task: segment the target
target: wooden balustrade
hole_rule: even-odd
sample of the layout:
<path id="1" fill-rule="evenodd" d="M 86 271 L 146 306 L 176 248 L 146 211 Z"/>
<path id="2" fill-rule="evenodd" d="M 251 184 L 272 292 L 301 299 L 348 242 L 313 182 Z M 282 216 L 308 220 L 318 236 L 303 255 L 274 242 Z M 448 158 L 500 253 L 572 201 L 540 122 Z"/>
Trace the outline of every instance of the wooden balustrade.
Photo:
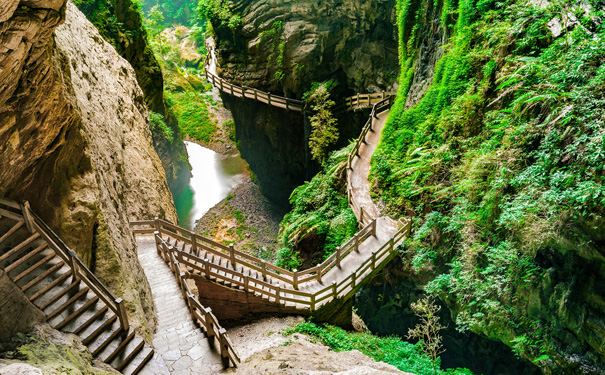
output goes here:
<path id="1" fill-rule="evenodd" d="M 12 219 L 25 222 L 27 227 L 32 233 L 36 232 L 63 261 L 64 263 L 70 267 L 74 277 L 87 285 L 89 289 L 93 291 L 116 315 L 120 322 L 122 329 L 128 330 L 129 326 L 129 322 L 125 307 L 124 301 L 120 298 L 116 298 L 96 276 L 79 258 L 74 251 L 65 244 L 50 228 L 46 223 L 33 212 L 27 202 L 21 204 L 4 199 L 0 199 L 0 215 L 8 217 Z"/>
<path id="2" fill-rule="evenodd" d="M 157 250 L 170 267 L 182 292 L 191 314 L 194 319 L 205 332 L 210 340 L 214 340 L 215 336 L 219 344 L 219 350 L 226 366 L 230 363 L 235 367 L 242 361 L 229 338 L 225 329 L 219 323 L 210 308 L 203 307 L 192 293 L 186 281 L 187 277 L 187 273 L 181 271 L 181 265 L 197 268 L 197 264 L 193 264 L 185 260 L 184 256 L 196 257 L 190 254 L 180 251 L 176 248 L 167 244 L 160 236 L 160 232 L 155 231 L 154 234 Z"/>

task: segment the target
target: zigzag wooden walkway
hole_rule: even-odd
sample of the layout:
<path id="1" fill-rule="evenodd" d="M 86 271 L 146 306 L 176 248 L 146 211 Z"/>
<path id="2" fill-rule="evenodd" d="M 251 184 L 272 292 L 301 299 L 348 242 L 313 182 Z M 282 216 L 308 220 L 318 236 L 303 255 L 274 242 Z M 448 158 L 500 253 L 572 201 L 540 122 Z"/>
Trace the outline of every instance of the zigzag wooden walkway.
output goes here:
<path id="1" fill-rule="evenodd" d="M 207 43 L 206 46 L 208 53 L 204 63 L 206 80 L 211 83 L 221 91 L 236 97 L 250 99 L 276 107 L 297 112 L 303 112 L 305 108 L 305 101 L 280 96 L 249 87 L 236 85 L 222 78 L 217 74 L 216 63 L 216 57 L 214 47 L 212 43 Z M 395 96 L 397 92 L 378 92 L 380 93 L 360 94 L 345 98 L 337 107 L 337 109 L 353 110 L 373 107 L 377 103 L 391 96 Z"/>
<path id="2" fill-rule="evenodd" d="M 117 370 L 129 375 L 141 372 L 154 355 L 154 350 L 129 325 L 123 300 L 114 296 L 81 261 L 71 249 L 37 216 L 31 211 L 27 202 L 21 205 L 5 199 L 0 199 L 0 266 L 26 297 L 46 315 L 47 322 L 56 329 L 79 336 L 92 353 L 93 357 L 111 365 Z"/>
<path id="3" fill-rule="evenodd" d="M 335 301 L 342 303 L 351 297 L 397 255 L 396 249 L 410 233 L 411 221 L 397 222 L 387 217 L 377 217 L 378 211 L 371 201 L 367 179 L 370 158 L 374 150 L 392 100 L 388 98 L 375 104 L 370 117 L 348 160 L 347 176 L 350 205 L 363 228 L 320 265 L 301 271 L 290 271 L 268 263 L 263 260 L 236 250 L 231 246 L 224 245 L 160 219 L 131 222 L 134 232 L 141 235 L 153 234 L 158 254 L 170 264 L 186 295 L 193 315 L 196 300 L 187 288 L 186 279 L 201 277 L 234 289 L 245 291 L 288 310 L 314 316 Z M 229 340 L 225 339 L 224 355 L 237 355 Z"/>

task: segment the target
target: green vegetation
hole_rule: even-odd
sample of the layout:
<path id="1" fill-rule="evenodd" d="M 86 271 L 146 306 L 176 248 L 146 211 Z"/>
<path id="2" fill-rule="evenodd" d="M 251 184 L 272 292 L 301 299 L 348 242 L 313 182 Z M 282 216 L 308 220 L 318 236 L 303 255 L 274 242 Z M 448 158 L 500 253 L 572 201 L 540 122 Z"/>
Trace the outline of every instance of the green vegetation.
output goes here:
<path id="1" fill-rule="evenodd" d="M 162 115 L 157 113 L 150 110 L 149 113 L 150 124 L 150 128 L 153 133 L 158 132 L 162 134 L 170 142 L 172 142 L 174 138 L 174 133 L 172 129 L 167 126 Z"/>
<path id="2" fill-rule="evenodd" d="M 433 372 L 437 375 L 437 358 L 445 351 L 442 345 L 442 338 L 440 331 L 444 328 L 440 322 L 439 313 L 441 306 L 436 305 L 430 297 L 427 296 L 410 305 L 415 314 L 420 318 L 420 322 L 413 328 L 410 328 L 406 337 L 409 339 L 419 339 L 422 350 L 433 361 Z"/>
<path id="3" fill-rule="evenodd" d="M 326 161 L 329 147 L 334 145 L 338 141 L 339 133 L 337 125 L 337 121 L 333 113 L 332 109 L 335 103 L 330 97 L 329 88 L 334 85 L 331 81 L 313 87 L 310 92 L 304 94 L 304 99 L 310 104 L 314 114 L 309 119 L 312 128 L 309 140 L 309 146 L 312 157 L 323 165 Z"/>
<path id="4" fill-rule="evenodd" d="M 211 119 L 204 99 L 201 94 L 195 91 L 174 92 L 166 91 L 165 94 L 168 104 L 172 107 L 179 122 L 179 127 L 183 135 L 187 136 L 198 141 L 209 143 L 212 142 L 215 133 L 217 129 L 215 122 Z"/>
<path id="5" fill-rule="evenodd" d="M 314 340 L 319 341 L 337 352 L 344 351 L 358 350 L 362 353 L 376 360 L 388 363 L 403 371 L 409 372 L 418 375 L 450 374 L 463 375 L 473 375 L 468 369 L 450 369 L 433 371 L 434 368 L 438 369 L 440 362 L 439 358 L 433 360 L 422 352 L 420 343 L 415 345 L 404 341 L 397 337 L 378 337 L 368 333 L 350 333 L 338 327 L 327 325 L 320 325 L 310 322 L 302 322 L 297 325 L 284 331 L 284 335 L 290 335 L 296 332 L 311 336 Z"/>
<path id="6" fill-rule="evenodd" d="M 278 82 L 281 82 L 285 76 L 284 69 L 285 48 L 286 40 L 283 35 L 284 29 L 284 25 L 282 21 L 275 21 L 272 25 L 270 29 L 262 31 L 260 34 L 261 43 L 268 41 L 271 43 L 271 52 L 267 59 L 267 71 L 275 70 L 274 75 Z"/>
<path id="7" fill-rule="evenodd" d="M 284 218 L 280 226 L 280 240 L 282 247 L 277 254 L 277 265 L 290 269 L 313 266 L 325 259 L 335 251 L 337 246 L 339 246 L 355 234 L 358 226 L 356 218 L 348 205 L 344 175 L 348 155 L 352 149 L 351 145 L 333 153 L 325 165 L 323 172 L 318 173 L 312 180 L 295 189 L 290 198 L 292 209 Z"/>
<path id="8" fill-rule="evenodd" d="M 450 301 L 459 309 L 456 315 L 457 329 L 479 332 L 504 341 L 520 355 L 544 363 L 555 350 L 552 338 L 563 330 L 555 315 L 531 314 L 528 289 L 539 289 L 549 267 L 535 260 L 541 252 L 595 252 L 594 232 L 603 227 L 605 211 L 604 169 L 605 165 L 604 119 L 605 70 L 601 61 L 605 51 L 605 30 L 601 24 L 603 13 L 573 7 L 570 2 L 552 2 L 542 8 L 532 1 L 494 0 L 467 0 L 438 2 L 442 7 L 441 21 L 451 36 L 436 67 L 432 85 L 422 99 L 410 109 L 405 109 L 421 25 L 428 9 L 414 0 L 398 0 L 401 77 L 399 92 L 372 163 L 373 193 L 383 199 L 392 216 L 405 216 L 414 211 L 414 236 L 407 243 L 402 256 L 413 271 L 432 276 L 426 291 Z M 578 21 L 558 38 L 553 36 L 547 25 L 553 18 L 572 12 Z M 591 1 L 592 9 L 601 9 L 601 5 Z M 560 307 L 554 305 L 542 307 L 556 311 Z"/>
<path id="9" fill-rule="evenodd" d="M 148 19 L 153 18 L 153 13 L 158 12 L 162 13 L 162 18 L 158 25 L 165 27 L 169 27 L 177 25 L 194 26 L 198 20 L 197 7 L 197 0 L 138 0 L 140 7 Z"/>
<path id="10" fill-rule="evenodd" d="M 243 23 L 241 16 L 233 13 L 229 8 L 229 2 L 226 0 L 199 0 L 198 7 L 201 19 L 208 19 L 212 24 L 227 27 L 232 30 L 238 29 Z"/>

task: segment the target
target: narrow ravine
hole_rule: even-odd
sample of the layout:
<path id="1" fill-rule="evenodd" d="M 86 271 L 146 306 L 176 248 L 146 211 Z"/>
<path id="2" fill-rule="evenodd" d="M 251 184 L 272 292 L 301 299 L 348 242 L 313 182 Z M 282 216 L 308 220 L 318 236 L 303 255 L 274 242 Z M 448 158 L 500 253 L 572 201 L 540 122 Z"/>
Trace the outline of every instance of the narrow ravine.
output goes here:
<path id="1" fill-rule="evenodd" d="M 181 226 L 188 229 L 194 229 L 196 220 L 202 217 L 205 213 L 228 195 L 230 190 L 242 182 L 246 172 L 245 162 L 239 155 L 236 150 L 220 154 L 193 142 L 185 142 L 189 158 L 192 176 L 188 186 L 174 196 L 175 204 Z"/>

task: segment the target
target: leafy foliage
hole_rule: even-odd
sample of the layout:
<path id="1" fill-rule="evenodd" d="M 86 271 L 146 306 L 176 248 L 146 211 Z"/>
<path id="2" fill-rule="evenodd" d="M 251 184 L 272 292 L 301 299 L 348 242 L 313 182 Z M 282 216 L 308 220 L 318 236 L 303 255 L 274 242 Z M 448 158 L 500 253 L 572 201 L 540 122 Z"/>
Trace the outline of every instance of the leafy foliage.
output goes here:
<path id="1" fill-rule="evenodd" d="M 351 145 L 333 153 L 322 171 L 310 181 L 295 189 L 290 198 L 292 209 L 284 218 L 280 226 L 280 241 L 282 245 L 282 249 L 278 251 L 276 264 L 290 269 L 297 268 L 303 265 L 303 257 L 307 259 L 306 266 L 310 266 L 322 261 L 332 254 L 338 247 L 357 232 L 357 221 L 352 211 L 349 207 L 344 185 L 344 175 L 347 157 L 352 147 Z M 309 242 L 313 244 L 312 248 L 305 248 L 304 245 Z"/>
<path id="2" fill-rule="evenodd" d="M 227 27 L 232 30 L 238 29 L 243 23 L 241 16 L 234 13 L 230 10 L 228 0 L 199 0 L 198 7 L 200 14 L 200 18 L 208 20 L 213 24 Z"/>
<path id="3" fill-rule="evenodd" d="M 150 126 L 151 132 L 159 132 L 167 139 L 172 142 L 174 138 L 174 133 L 172 129 L 167 126 L 162 115 L 152 111 L 149 111 Z"/>
<path id="4" fill-rule="evenodd" d="M 427 93 L 411 108 L 405 108 L 410 80 L 410 63 L 416 56 L 420 20 L 426 10 L 407 0 L 398 0 L 401 68 L 400 90 L 372 163 L 373 193 L 384 200 L 391 215 L 406 216 L 413 211 L 415 233 L 402 255 L 417 272 L 428 272 L 433 278 L 425 290 L 451 299 L 461 310 L 456 318 L 459 329 L 478 331 L 504 340 L 520 354 L 529 358 L 543 358 L 554 349 L 548 337 L 560 328 L 554 320 L 534 317 L 527 313 L 528 297 L 524 287 L 538 288 L 547 266 L 536 263 L 536 256 L 542 251 L 592 251 L 596 246 L 592 234 L 604 225 L 605 189 L 603 182 L 605 159 L 604 131 L 605 71 L 602 57 L 605 53 L 605 31 L 601 23 L 603 12 L 574 8 L 570 2 L 555 2 L 543 8 L 534 2 L 509 0 L 444 2 L 441 20 L 452 36 L 435 68 L 433 82 Z M 571 12 L 579 20 L 556 39 L 548 28 L 548 21 Z"/>
<path id="5" fill-rule="evenodd" d="M 174 111 L 179 123 L 179 127 L 184 135 L 196 140 L 204 142 L 211 142 L 213 136 L 217 129 L 215 122 L 210 117 L 206 103 L 203 96 L 199 93 L 194 91 L 177 92 L 165 91 L 167 101 Z"/>
<path id="6" fill-rule="evenodd" d="M 338 141 L 339 133 L 337 126 L 337 121 L 332 111 L 332 107 L 336 104 L 331 98 L 326 84 L 322 84 L 313 90 L 307 99 L 311 105 L 314 115 L 309 118 L 312 130 L 309 139 L 309 145 L 311 153 L 313 159 L 318 161 L 323 165 L 327 158 L 328 149 Z"/>
<path id="7" fill-rule="evenodd" d="M 400 370 L 413 373 L 417 375 L 433 375 L 434 362 L 439 363 L 439 359 L 433 360 L 422 352 L 419 345 L 414 345 L 404 341 L 397 337 L 378 337 L 368 333 L 353 333 L 347 332 L 341 328 L 329 325 L 320 325 L 310 322 L 302 322 L 297 325 L 284 331 L 284 335 L 289 335 L 296 332 L 308 335 L 313 339 L 319 341 L 336 352 L 356 350 L 376 360 L 388 363 L 395 366 Z M 473 375 L 469 369 L 448 369 L 444 370 L 437 370 L 437 374 Z"/>

